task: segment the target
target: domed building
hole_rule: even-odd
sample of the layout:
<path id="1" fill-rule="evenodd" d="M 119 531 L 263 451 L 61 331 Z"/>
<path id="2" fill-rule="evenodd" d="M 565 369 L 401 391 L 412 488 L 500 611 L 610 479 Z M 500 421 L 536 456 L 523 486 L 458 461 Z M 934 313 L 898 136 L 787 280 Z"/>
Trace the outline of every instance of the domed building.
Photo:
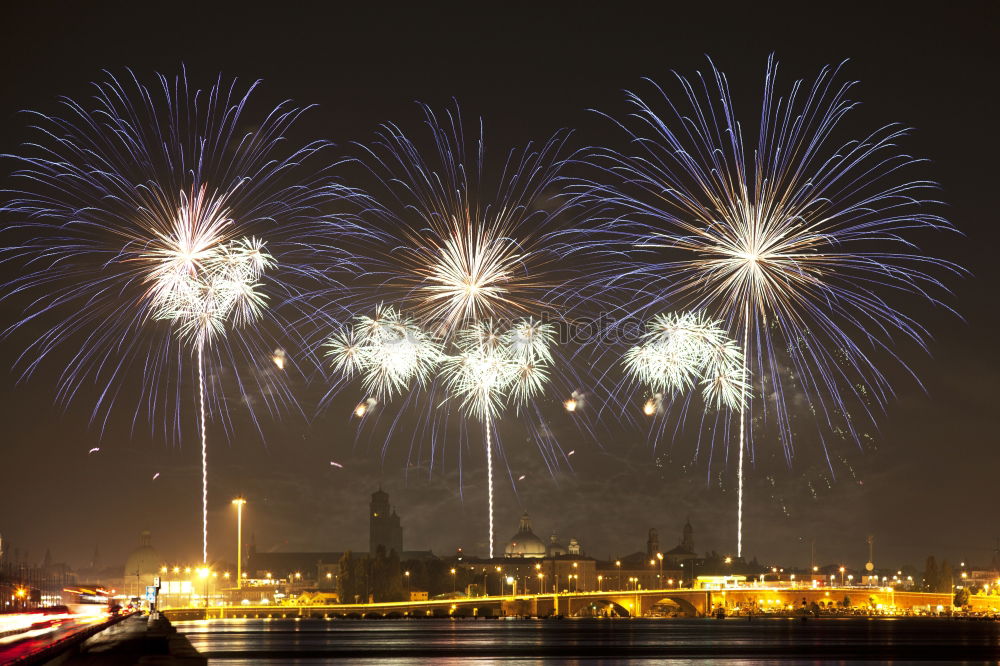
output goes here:
<path id="1" fill-rule="evenodd" d="M 158 553 L 151 545 L 151 533 L 147 531 L 140 532 L 139 545 L 127 557 L 123 572 L 123 586 L 132 596 L 138 596 L 144 593 L 146 586 L 153 585 L 155 576 L 159 573 L 162 561 Z"/>
<path id="2" fill-rule="evenodd" d="M 546 554 L 546 546 L 542 540 L 533 533 L 531 525 L 531 520 L 528 514 L 524 513 L 521 518 L 519 530 L 511 539 L 505 548 L 505 556 L 509 558 L 544 558 Z"/>

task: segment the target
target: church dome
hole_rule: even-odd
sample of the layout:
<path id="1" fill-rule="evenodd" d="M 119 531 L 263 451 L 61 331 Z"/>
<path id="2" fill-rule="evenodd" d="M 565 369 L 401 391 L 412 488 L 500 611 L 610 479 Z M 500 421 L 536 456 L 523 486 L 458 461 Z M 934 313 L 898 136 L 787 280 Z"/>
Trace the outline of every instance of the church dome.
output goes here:
<path id="1" fill-rule="evenodd" d="M 150 544 L 150 531 L 143 531 L 140 535 L 139 546 L 130 553 L 126 561 L 123 574 L 126 578 L 130 577 L 154 575 L 159 571 L 162 561 L 158 553 Z"/>
<path id="2" fill-rule="evenodd" d="M 546 556 L 546 547 L 542 540 L 535 535 L 531 528 L 531 520 L 526 512 L 520 519 L 520 526 L 518 531 L 512 538 L 505 548 L 505 557 L 514 557 L 541 558 Z"/>

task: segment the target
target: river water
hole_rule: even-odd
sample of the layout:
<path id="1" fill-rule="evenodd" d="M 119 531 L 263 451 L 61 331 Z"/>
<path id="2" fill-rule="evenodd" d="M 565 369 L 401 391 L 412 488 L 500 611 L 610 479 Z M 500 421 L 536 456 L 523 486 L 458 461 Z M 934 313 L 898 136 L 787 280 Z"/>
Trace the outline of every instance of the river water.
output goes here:
<path id="1" fill-rule="evenodd" d="M 766 618 L 744 619 L 626 619 L 498 620 L 402 619 L 398 620 L 242 619 L 177 622 L 173 623 L 211 663 L 228 666 L 246 665 L 351 663 L 364 664 L 423 664 L 432 660 L 439 664 L 594 664 L 636 662 L 674 664 L 813 664 L 1000 663 L 1000 622 L 938 618 L 858 618 L 809 619 Z"/>

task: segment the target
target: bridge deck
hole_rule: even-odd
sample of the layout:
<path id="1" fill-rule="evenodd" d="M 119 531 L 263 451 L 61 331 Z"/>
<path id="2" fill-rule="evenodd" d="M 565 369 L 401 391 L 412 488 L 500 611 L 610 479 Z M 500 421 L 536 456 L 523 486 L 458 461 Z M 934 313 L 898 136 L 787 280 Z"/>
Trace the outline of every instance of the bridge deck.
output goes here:
<path id="1" fill-rule="evenodd" d="M 345 615 L 405 616 L 454 615 L 468 616 L 517 615 L 542 616 L 556 614 L 571 615 L 587 606 L 606 606 L 618 614 L 643 615 L 659 602 L 668 601 L 678 605 L 688 614 L 705 615 L 717 608 L 753 607 L 760 609 L 796 608 L 816 603 L 822 607 L 842 606 L 846 597 L 851 606 L 896 609 L 951 607 L 951 596 L 947 594 L 891 591 L 879 588 L 820 588 L 804 587 L 766 588 L 742 587 L 715 590 L 679 588 L 629 591 L 612 590 L 553 594 L 533 594 L 357 604 L 230 606 L 190 608 L 164 609 L 170 616 L 178 619 L 199 618 L 281 617 Z"/>

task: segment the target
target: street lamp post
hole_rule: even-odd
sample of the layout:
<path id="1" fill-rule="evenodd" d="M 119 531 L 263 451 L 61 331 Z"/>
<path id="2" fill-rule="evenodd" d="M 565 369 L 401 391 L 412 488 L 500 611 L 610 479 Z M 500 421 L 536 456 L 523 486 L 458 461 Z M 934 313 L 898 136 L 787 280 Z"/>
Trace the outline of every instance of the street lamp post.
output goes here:
<path id="1" fill-rule="evenodd" d="M 237 589 L 241 589 L 242 577 L 242 513 L 243 507 L 246 503 L 245 498 L 237 498 L 232 500 L 232 504 L 236 506 L 238 515 L 237 526 Z"/>
<path id="2" fill-rule="evenodd" d="M 600 592 L 602 591 L 602 587 L 603 575 L 599 575 L 597 576 L 598 586 L 598 591 Z"/>
<path id="3" fill-rule="evenodd" d="M 622 589 L 621 582 L 621 561 L 617 559 L 615 563 L 618 570 L 618 582 L 617 589 L 621 590 Z"/>
<path id="4" fill-rule="evenodd" d="M 844 576 L 846 569 L 844 566 L 839 566 L 839 570 L 841 574 L 842 583 L 842 587 L 845 585 Z"/>
<path id="5" fill-rule="evenodd" d="M 450 571 L 451 574 L 453 579 L 453 595 L 457 590 L 457 573 L 456 568 L 451 568 Z"/>
<path id="6" fill-rule="evenodd" d="M 515 587 L 516 581 L 513 576 L 507 576 L 506 580 L 509 585 L 511 585 L 512 597 L 516 596 L 516 592 Z"/>
<path id="7" fill-rule="evenodd" d="M 657 552 L 655 557 L 659 560 L 659 564 L 658 587 L 663 588 L 663 556 L 662 552 Z"/>
<path id="8" fill-rule="evenodd" d="M 544 573 L 537 573 L 538 585 L 538 593 L 540 596 L 543 592 L 543 587 Z"/>
<path id="9" fill-rule="evenodd" d="M 203 568 L 199 568 L 197 572 L 199 577 L 203 579 L 203 585 L 204 603 L 206 610 L 209 604 L 208 593 L 208 576 L 209 572 L 206 567 L 201 567 Z"/>
<path id="10" fill-rule="evenodd" d="M 405 570 L 404 574 L 406 585 L 407 596 L 407 600 L 411 600 L 410 597 L 412 597 L 410 585 L 410 570 Z"/>

